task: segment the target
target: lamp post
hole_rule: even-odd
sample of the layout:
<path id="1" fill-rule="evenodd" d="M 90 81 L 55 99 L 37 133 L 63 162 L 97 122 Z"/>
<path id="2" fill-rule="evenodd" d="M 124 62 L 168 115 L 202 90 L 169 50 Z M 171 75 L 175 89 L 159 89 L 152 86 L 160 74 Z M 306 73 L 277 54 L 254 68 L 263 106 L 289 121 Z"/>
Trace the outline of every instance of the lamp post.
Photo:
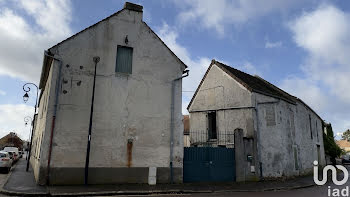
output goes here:
<path id="1" fill-rule="evenodd" d="M 29 85 L 31 85 L 35 87 L 37 91 L 36 92 L 36 97 L 35 102 L 36 100 L 34 114 L 32 120 L 32 124 L 30 141 L 28 157 L 27 162 L 26 170 L 27 172 L 29 168 L 29 164 L 31 153 L 32 140 L 34 131 L 34 126 L 33 122 L 35 118 L 35 114 L 37 113 L 38 95 L 39 90 L 38 86 L 33 83 L 27 83 L 23 85 L 23 89 L 25 92 L 24 96 L 23 97 L 23 101 L 26 103 L 28 101 L 29 97 L 28 92 L 30 92 L 31 89 L 30 89 Z"/>
<path id="2" fill-rule="evenodd" d="M 92 96 L 91 103 L 90 118 L 89 125 L 88 138 L 87 149 L 85 165 L 85 173 L 84 182 L 86 186 L 88 183 L 89 164 L 90 151 L 91 137 L 92 124 L 93 116 L 94 104 L 95 90 L 96 72 L 97 68 L 97 64 L 100 60 L 100 57 L 96 56 L 94 58 L 93 56 L 93 61 L 95 64 L 95 66 L 93 82 Z"/>
<path id="3" fill-rule="evenodd" d="M 29 125 L 28 124 L 29 121 L 32 125 L 33 124 L 33 120 L 32 117 L 28 116 L 27 116 L 24 118 L 25 126 Z M 28 160 L 28 158 L 29 150 L 28 152 L 29 148 L 28 150 L 29 147 L 27 147 L 27 151 L 26 160 Z M 31 133 L 32 131 L 30 126 L 29 138 L 31 135 Z"/>

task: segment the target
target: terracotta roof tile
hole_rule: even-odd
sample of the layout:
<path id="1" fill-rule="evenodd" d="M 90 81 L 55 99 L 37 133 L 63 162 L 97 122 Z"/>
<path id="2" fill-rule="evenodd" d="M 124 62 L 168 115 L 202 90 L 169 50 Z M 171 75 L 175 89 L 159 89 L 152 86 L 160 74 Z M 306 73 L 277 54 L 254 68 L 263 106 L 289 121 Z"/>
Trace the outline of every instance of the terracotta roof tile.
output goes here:
<path id="1" fill-rule="evenodd" d="M 346 140 L 337 140 L 336 143 L 340 148 L 350 147 L 350 142 Z"/>

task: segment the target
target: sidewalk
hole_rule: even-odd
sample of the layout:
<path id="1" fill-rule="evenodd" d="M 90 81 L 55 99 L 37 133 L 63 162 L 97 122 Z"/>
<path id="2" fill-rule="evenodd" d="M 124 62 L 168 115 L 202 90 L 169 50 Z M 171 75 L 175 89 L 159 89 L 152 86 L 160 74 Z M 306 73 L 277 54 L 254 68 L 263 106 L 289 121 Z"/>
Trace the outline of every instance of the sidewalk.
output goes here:
<path id="1" fill-rule="evenodd" d="M 52 195 L 101 195 L 134 194 L 150 194 L 155 193 L 159 194 L 166 193 L 202 193 L 225 192 L 259 192 L 264 191 L 285 190 L 289 190 L 310 187 L 314 186 L 315 184 L 312 177 L 301 177 L 301 178 L 280 182 L 275 181 L 263 182 L 230 183 L 196 183 L 174 184 L 159 184 L 154 186 L 150 186 L 145 184 L 112 185 L 108 185 L 80 186 L 51 186 L 49 189 L 49 193 Z"/>
<path id="2" fill-rule="evenodd" d="M 26 165 L 26 160 L 22 159 L 16 165 L 2 189 L 2 193 L 6 194 L 25 195 L 53 195 L 51 196 L 60 195 L 106 195 L 129 194 L 150 194 L 155 193 L 159 194 L 172 193 L 200 193 L 223 192 L 253 192 L 279 190 L 289 190 L 314 186 L 313 177 L 301 177 L 284 181 L 265 181 L 257 182 L 235 183 L 196 183 L 174 184 L 159 184 L 154 186 L 150 186 L 146 184 L 125 184 L 113 185 L 65 186 L 50 186 L 48 187 L 36 185 L 32 169 L 28 172 L 25 171 Z"/>
<path id="3" fill-rule="evenodd" d="M 46 187 L 37 185 L 34 178 L 33 169 L 30 167 L 28 172 L 26 172 L 26 165 L 27 161 L 24 159 L 20 159 L 17 163 L 12 169 L 9 176 L 2 189 L 4 191 L 8 191 L 13 194 L 48 194 Z"/>

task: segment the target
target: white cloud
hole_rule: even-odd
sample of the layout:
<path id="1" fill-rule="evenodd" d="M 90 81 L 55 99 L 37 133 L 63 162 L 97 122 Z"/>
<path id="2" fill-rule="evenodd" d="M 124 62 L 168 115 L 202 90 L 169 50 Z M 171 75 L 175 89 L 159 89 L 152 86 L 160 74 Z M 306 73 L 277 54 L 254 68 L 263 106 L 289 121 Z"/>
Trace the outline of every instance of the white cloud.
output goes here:
<path id="1" fill-rule="evenodd" d="M 5 96 L 6 94 L 6 92 L 2 90 L 0 90 L 0 96 Z"/>
<path id="2" fill-rule="evenodd" d="M 43 54 L 43 51 L 72 34 L 69 25 L 71 18 L 71 6 L 69 0 L 59 0 L 55 1 L 45 0 L 19 0 L 14 2 L 15 8 L 13 9 L 2 7 L 0 9 L 0 60 L 0 75 L 5 75 L 35 82 L 38 83 L 41 70 Z"/>
<path id="3" fill-rule="evenodd" d="M 236 66 L 236 68 L 251 75 L 260 75 L 258 76 L 262 77 L 262 72 L 259 71 L 256 66 L 255 66 L 250 62 L 245 62 L 241 65 Z"/>
<path id="4" fill-rule="evenodd" d="M 160 27 L 157 33 L 159 36 L 174 53 L 187 65 L 190 72 L 189 77 L 183 78 L 183 95 L 182 110 L 183 114 L 188 114 L 187 107 L 193 95 L 205 73 L 212 60 L 207 57 L 192 57 L 188 50 L 183 46 L 177 42 L 178 34 L 176 29 L 169 27 L 167 23 L 163 23 L 162 27 Z M 261 76 L 262 74 L 251 62 L 246 61 L 241 64 L 236 64 L 237 66 L 229 63 L 224 60 L 217 60 L 225 64 L 234 66 L 236 68 L 253 75 L 257 74 Z"/>
<path id="5" fill-rule="evenodd" d="M 288 25 L 294 34 L 294 39 L 298 46 L 302 47 L 308 52 L 309 56 L 307 60 L 303 66 L 303 70 L 311 77 L 316 80 L 319 80 L 329 87 L 330 91 L 345 102 L 350 103 L 350 93 L 348 84 L 350 83 L 350 60 L 348 56 L 350 49 L 350 15 L 331 5 L 322 5 L 316 10 L 309 13 L 305 13 L 294 21 Z"/>
<path id="6" fill-rule="evenodd" d="M 186 108 L 194 92 L 199 84 L 207 69 L 210 64 L 211 60 L 206 57 L 195 57 L 197 58 L 192 57 L 188 51 L 185 47 L 180 45 L 177 41 L 178 34 L 176 30 L 171 28 L 164 22 L 162 26 L 158 31 L 158 35 L 175 54 L 188 66 L 190 71 L 189 76 L 183 79 L 183 90 L 192 92 L 183 92 L 183 98 L 182 110 L 184 114 L 188 113 Z"/>
<path id="7" fill-rule="evenodd" d="M 0 105 L 0 138 L 6 135 L 10 132 L 16 132 L 19 136 L 22 139 L 26 140 L 29 138 L 30 124 L 30 122 L 28 126 L 25 126 L 24 117 L 28 116 L 32 117 L 32 116 L 34 112 L 34 108 L 31 106 L 26 105 L 22 104 L 18 104 L 14 105 L 10 104 L 6 104 L 4 105 Z"/>
<path id="8" fill-rule="evenodd" d="M 281 41 L 277 42 L 271 42 L 267 41 L 265 44 L 265 48 L 277 48 L 282 47 L 282 42 Z"/>
<path id="9" fill-rule="evenodd" d="M 350 40 L 349 33 L 350 29 L 349 14 L 331 5 L 326 5 L 322 4 L 316 11 L 305 13 L 301 16 L 289 24 L 290 29 L 294 32 L 294 39 L 297 45 L 305 49 L 309 52 L 316 58 L 320 58 L 325 59 L 330 62 L 345 63 L 343 62 L 349 63 L 350 61 L 345 54 L 347 54 L 346 49 L 350 49 Z"/>
<path id="10" fill-rule="evenodd" d="M 291 94 L 296 96 L 303 100 L 305 102 L 312 108 L 317 112 L 323 111 L 323 110 L 327 109 L 328 101 L 327 96 L 324 92 L 318 85 L 316 81 L 313 81 L 309 79 L 304 79 L 297 77 L 288 77 L 287 79 L 283 80 L 282 84 L 279 86 L 283 89 L 286 90 Z"/>
<path id="11" fill-rule="evenodd" d="M 344 131 L 350 127 L 350 117 L 349 113 L 350 109 L 350 90 L 349 86 L 350 82 L 350 59 L 348 58 L 350 49 L 350 15 L 332 5 L 326 4 L 322 4 L 316 9 L 310 12 L 306 12 L 288 24 L 289 27 L 292 32 L 295 43 L 307 52 L 307 56 L 304 63 L 300 66 L 305 76 L 286 80 L 281 83 L 287 91 L 295 92 L 295 95 L 302 98 L 310 105 L 320 110 L 326 120 L 331 122 L 335 132 Z"/>
<path id="12" fill-rule="evenodd" d="M 192 23 L 190 24 L 199 24 L 203 27 L 207 29 L 213 29 L 222 36 L 225 32 L 226 25 L 239 25 L 244 23 L 250 20 L 275 12 L 285 12 L 288 8 L 293 6 L 299 3 L 299 0 L 290 1 L 270 0 L 261 1 L 251 0 L 237 0 L 233 1 L 227 0 L 218 0 L 214 1 L 210 0 L 187 0 L 183 1 L 175 1 L 175 4 L 182 10 L 178 16 L 179 19 L 182 24 Z"/>

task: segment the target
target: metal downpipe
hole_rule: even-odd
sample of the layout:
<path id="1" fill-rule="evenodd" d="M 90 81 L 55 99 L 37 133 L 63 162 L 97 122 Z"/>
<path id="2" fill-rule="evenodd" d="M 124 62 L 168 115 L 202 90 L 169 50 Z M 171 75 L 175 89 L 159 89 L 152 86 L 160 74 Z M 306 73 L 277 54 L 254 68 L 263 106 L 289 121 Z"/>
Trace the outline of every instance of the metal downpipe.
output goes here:
<path id="1" fill-rule="evenodd" d="M 59 94 L 59 86 L 61 77 L 62 63 L 63 65 L 62 60 L 55 58 L 55 57 L 48 54 L 47 51 L 44 51 L 45 56 L 53 58 L 55 60 L 60 62 L 59 66 L 59 70 L 58 77 L 56 81 L 55 101 L 54 109 L 51 126 L 50 142 L 49 147 L 48 157 L 47 170 L 46 181 L 49 186 L 50 182 L 50 169 L 52 150 L 52 145 L 56 119 L 57 109 Z"/>
<path id="2" fill-rule="evenodd" d="M 174 182 L 173 171 L 173 155 L 174 133 L 174 121 L 175 114 L 174 114 L 175 96 L 175 82 L 188 76 L 189 76 L 189 70 L 186 70 L 182 73 L 186 75 L 184 75 L 173 80 L 171 86 L 171 95 L 172 93 L 171 100 L 171 116 L 170 141 L 170 183 L 172 183 Z"/>

